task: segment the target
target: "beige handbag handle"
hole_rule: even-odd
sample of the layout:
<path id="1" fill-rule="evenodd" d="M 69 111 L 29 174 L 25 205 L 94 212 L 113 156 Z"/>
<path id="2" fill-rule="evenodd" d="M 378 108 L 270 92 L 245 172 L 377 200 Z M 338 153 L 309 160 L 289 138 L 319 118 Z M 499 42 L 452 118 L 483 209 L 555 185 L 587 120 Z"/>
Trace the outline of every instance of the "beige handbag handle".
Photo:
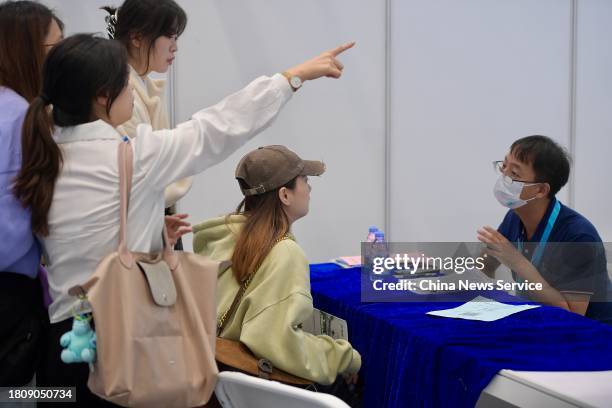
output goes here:
<path id="1" fill-rule="evenodd" d="M 132 184 L 133 168 L 133 151 L 130 140 L 126 137 L 118 146 L 118 158 L 120 185 L 120 225 L 118 250 L 120 261 L 125 267 L 130 268 L 133 266 L 133 256 L 127 246 L 127 220 L 129 205 L 129 201 Z M 169 242 L 166 228 L 164 223 L 162 235 L 164 245 L 163 258 L 166 262 L 172 271 L 178 266 L 178 258 Z"/>

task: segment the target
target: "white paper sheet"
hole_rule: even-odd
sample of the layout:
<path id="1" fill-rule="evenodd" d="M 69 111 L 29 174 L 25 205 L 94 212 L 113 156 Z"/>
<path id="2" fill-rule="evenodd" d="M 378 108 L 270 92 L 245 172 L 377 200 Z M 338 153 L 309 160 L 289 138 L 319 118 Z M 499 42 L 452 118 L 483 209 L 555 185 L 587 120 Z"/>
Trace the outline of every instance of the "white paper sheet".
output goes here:
<path id="1" fill-rule="evenodd" d="M 488 321 L 495 321 L 519 312 L 540 307 L 537 305 L 513 305 L 501 303 L 481 296 L 479 296 L 462 305 L 455 308 L 427 312 L 427 314 L 436 316 L 471 320 Z"/>

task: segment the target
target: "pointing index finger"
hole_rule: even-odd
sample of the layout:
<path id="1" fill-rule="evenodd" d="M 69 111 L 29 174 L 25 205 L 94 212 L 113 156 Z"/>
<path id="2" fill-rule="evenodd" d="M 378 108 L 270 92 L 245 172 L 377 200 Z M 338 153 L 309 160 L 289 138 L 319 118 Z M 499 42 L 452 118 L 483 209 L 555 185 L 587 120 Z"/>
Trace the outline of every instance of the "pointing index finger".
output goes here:
<path id="1" fill-rule="evenodd" d="M 339 46 L 334 49 L 330 51 L 333 57 L 334 56 L 335 57 L 347 50 L 351 48 L 355 45 L 355 44 L 354 40 L 353 42 L 349 42 Z"/>

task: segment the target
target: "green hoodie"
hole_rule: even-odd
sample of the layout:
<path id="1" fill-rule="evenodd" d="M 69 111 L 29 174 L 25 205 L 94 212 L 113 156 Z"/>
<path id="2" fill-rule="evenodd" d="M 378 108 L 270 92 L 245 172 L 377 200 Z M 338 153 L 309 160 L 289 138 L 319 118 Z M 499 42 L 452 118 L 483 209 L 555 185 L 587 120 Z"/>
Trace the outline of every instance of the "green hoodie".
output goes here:
<path id="1" fill-rule="evenodd" d="M 275 367 L 297 376 L 322 384 L 332 384 L 340 373 L 356 373 L 361 365 L 361 357 L 346 340 L 335 340 L 329 336 L 309 334 L 301 329 L 301 324 L 312 316 L 313 310 L 312 298 L 310 293 L 309 264 L 301 248 L 291 237 L 276 244 L 265 259 L 247 289 L 234 316 L 226 325 L 221 337 L 242 341 L 257 357 L 269 359 Z M 238 234 L 246 218 L 241 215 L 231 215 L 228 219 L 224 216 L 208 220 L 194 227 L 194 252 L 221 261 L 231 258 Z M 218 287 L 217 317 L 229 308 L 237 293 L 239 287 L 231 268 L 219 274 Z"/>

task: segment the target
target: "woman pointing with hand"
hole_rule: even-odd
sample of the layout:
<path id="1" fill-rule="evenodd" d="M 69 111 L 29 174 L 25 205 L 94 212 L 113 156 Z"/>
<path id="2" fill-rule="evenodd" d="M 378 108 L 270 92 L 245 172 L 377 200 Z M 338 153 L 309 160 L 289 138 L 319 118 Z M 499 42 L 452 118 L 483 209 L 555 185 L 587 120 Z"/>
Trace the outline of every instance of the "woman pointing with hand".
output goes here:
<path id="1" fill-rule="evenodd" d="M 44 365 L 36 380 L 43 386 L 76 386 L 79 402 L 95 406 L 101 402 L 86 389 L 87 366 L 64 365 L 60 360 L 59 339 L 62 333 L 70 330 L 72 311 L 79 301 L 68 294 L 68 289 L 87 280 L 104 257 L 116 249 L 119 237 L 117 218 L 119 211 L 119 179 L 116 150 L 124 138 L 115 128 L 132 117 L 133 93 L 128 81 L 129 69 L 126 49 L 114 41 L 81 34 L 67 38 L 54 47 L 48 55 L 43 71 L 43 85 L 39 95 L 33 99 L 24 120 L 21 169 L 14 184 L 14 192 L 23 205 L 31 208 L 33 232 L 40 238 L 47 255 L 50 289 L 52 300 L 49 310 L 51 325 Z M 128 236 L 128 250 L 140 252 L 153 252 L 162 249 L 164 188 L 176 181 L 202 172 L 223 160 L 271 124 L 296 90 L 306 81 L 324 77 L 340 78 L 343 67 L 336 57 L 354 45 L 350 42 L 278 74 L 260 77 L 215 105 L 195 112 L 190 119 L 171 129 L 152 130 L 151 126 L 139 125 L 136 129 L 137 135 L 132 141 L 134 156 L 132 185 L 127 230 L 139 232 Z"/>

